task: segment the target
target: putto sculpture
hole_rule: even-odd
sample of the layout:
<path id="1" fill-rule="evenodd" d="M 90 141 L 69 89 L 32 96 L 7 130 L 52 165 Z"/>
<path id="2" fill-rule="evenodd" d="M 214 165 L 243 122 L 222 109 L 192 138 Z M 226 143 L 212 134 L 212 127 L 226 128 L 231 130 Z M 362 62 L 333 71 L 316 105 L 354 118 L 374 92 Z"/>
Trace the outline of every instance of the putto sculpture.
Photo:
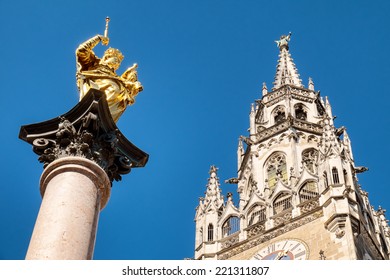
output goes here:
<path id="1" fill-rule="evenodd" d="M 96 35 L 85 42 L 79 45 L 76 51 L 77 72 L 76 74 L 77 84 L 80 94 L 80 101 L 91 88 L 99 90 L 105 93 L 106 99 L 113 119 L 116 123 L 128 105 L 132 105 L 135 101 L 135 97 L 143 88 L 137 77 L 137 63 L 130 67 L 121 75 L 117 75 L 115 71 L 119 68 L 124 56 L 118 49 L 108 48 L 105 52 L 102 58 L 97 57 L 92 49 L 100 43 L 107 46 L 109 42 L 108 33 L 108 25 L 109 19 L 107 16 L 106 21 L 106 27 L 104 35 Z"/>

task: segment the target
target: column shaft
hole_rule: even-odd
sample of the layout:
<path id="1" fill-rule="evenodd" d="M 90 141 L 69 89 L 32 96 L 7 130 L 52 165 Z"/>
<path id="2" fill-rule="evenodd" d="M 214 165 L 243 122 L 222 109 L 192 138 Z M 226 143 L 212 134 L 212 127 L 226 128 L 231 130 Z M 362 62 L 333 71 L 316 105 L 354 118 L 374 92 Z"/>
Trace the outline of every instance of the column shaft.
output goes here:
<path id="1" fill-rule="evenodd" d="M 46 167 L 41 177 L 41 193 L 43 198 L 26 257 L 26 259 L 59 259 L 64 260 L 68 259 L 77 260 L 92 259 L 94 247 L 99 214 L 101 209 L 105 206 L 110 194 L 110 182 L 108 177 L 102 168 L 92 161 L 81 157 L 66 157 L 54 161 Z"/>

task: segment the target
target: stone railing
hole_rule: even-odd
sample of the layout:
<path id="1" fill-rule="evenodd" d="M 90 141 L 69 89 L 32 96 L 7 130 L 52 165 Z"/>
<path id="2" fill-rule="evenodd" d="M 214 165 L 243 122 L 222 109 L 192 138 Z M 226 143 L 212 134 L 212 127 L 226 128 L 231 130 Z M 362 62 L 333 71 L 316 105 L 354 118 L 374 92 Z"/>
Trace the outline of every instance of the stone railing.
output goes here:
<path id="1" fill-rule="evenodd" d="M 292 219 L 292 208 L 286 210 L 271 217 L 271 218 L 273 221 L 273 226 L 275 227 L 288 222 Z"/>
<path id="2" fill-rule="evenodd" d="M 285 120 L 259 132 L 257 134 L 256 142 L 258 143 L 270 138 L 279 133 L 286 130 L 290 127 L 292 127 L 319 135 L 321 135 L 323 130 L 321 125 L 304 121 L 296 119 L 290 117 Z"/>
<path id="3" fill-rule="evenodd" d="M 221 249 L 225 249 L 230 247 L 239 242 L 239 235 L 240 231 L 224 238 L 220 241 L 221 247 Z"/>
<path id="4" fill-rule="evenodd" d="M 321 135 L 323 129 L 321 125 L 304 121 L 296 119 L 295 118 L 292 122 L 292 126 L 295 128 L 314 133 Z"/>
<path id="5" fill-rule="evenodd" d="M 257 142 L 260 142 L 269 138 L 280 132 L 288 129 L 291 125 L 292 124 L 290 119 L 288 119 L 286 120 L 261 131 L 257 133 Z"/>
<path id="6" fill-rule="evenodd" d="M 265 232 L 265 221 L 262 221 L 250 226 L 246 229 L 247 233 L 247 237 L 249 238 L 251 237 L 259 234 Z"/>
<path id="7" fill-rule="evenodd" d="M 299 209 L 300 209 L 300 213 L 303 214 L 310 212 L 319 207 L 319 197 L 312 199 L 304 202 L 298 205 Z"/>
<path id="8" fill-rule="evenodd" d="M 292 86 L 287 85 L 267 94 L 263 99 L 264 103 L 268 106 L 272 106 L 274 104 L 278 102 L 287 95 L 290 95 L 296 99 L 308 102 L 313 102 L 316 98 L 316 93 L 313 91 L 305 89 L 292 87 Z"/>
<path id="9" fill-rule="evenodd" d="M 272 217 L 270 218 L 272 219 L 281 221 L 285 218 L 291 222 L 284 224 L 286 225 L 280 224 L 279 228 L 274 225 L 274 228 L 267 230 L 263 233 L 252 237 L 242 241 L 236 244 L 231 248 L 223 249 L 218 253 L 218 259 L 221 260 L 229 259 L 233 256 L 243 252 L 249 249 L 264 243 L 265 242 L 300 227 L 313 221 L 323 216 L 322 208 L 318 208 L 318 210 L 313 212 L 302 215 L 293 219 L 288 217 L 291 216 L 291 212 L 286 211 Z"/>

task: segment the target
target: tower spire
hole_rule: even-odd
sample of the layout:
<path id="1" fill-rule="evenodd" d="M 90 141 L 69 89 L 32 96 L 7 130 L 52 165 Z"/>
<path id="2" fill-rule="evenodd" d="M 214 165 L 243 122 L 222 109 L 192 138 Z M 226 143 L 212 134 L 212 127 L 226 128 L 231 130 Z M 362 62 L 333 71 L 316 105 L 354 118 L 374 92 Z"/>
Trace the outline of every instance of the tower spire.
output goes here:
<path id="1" fill-rule="evenodd" d="M 223 205 L 223 197 L 221 194 L 221 189 L 218 187 L 220 186 L 219 179 L 217 176 L 217 172 L 218 168 L 213 165 L 212 165 L 209 172 L 210 176 L 209 178 L 205 195 L 205 204 L 214 203 L 217 207 L 218 208 Z"/>
<path id="2" fill-rule="evenodd" d="M 298 71 L 289 52 L 289 44 L 290 38 L 292 33 L 291 32 L 287 35 L 282 35 L 279 40 L 275 41 L 280 50 L 278 63 L 274 83 L 274 89 L 276 89 L 287 84 L 296 86 L 303 87 L 301 80 L 299 77 Z"/>

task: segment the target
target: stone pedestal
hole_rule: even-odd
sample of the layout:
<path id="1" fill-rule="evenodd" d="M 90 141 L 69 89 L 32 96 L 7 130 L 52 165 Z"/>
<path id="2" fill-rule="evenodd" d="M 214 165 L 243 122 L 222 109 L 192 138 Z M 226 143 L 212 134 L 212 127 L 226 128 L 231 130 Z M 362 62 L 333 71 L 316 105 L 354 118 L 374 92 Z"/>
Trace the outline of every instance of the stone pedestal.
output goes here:
<path id="1" fill-rule="evenodd" d="M 110 194 L 112 182 L 121 180 L 121 176 L 130 172 L 132 168 L 143 167 L 148 159 L 148 155 L 139 149 L 123 136 L 112 119 L 104 93 L 96 90 L 90 90 L 84 98 L 70 111 L 56 118 L 40 123 L 22 126 L 19 137 L 32 145 L 35 153 L 39 155 L 39 161 L 43 163 L 44 169 L 41 177 L 40 188 L 43 199 L 27 253 L 26 259 L 50 259 L 63 260 L 68 259 L 77 260 L 92 259 L 99 214 L 108 201 Z"/>

